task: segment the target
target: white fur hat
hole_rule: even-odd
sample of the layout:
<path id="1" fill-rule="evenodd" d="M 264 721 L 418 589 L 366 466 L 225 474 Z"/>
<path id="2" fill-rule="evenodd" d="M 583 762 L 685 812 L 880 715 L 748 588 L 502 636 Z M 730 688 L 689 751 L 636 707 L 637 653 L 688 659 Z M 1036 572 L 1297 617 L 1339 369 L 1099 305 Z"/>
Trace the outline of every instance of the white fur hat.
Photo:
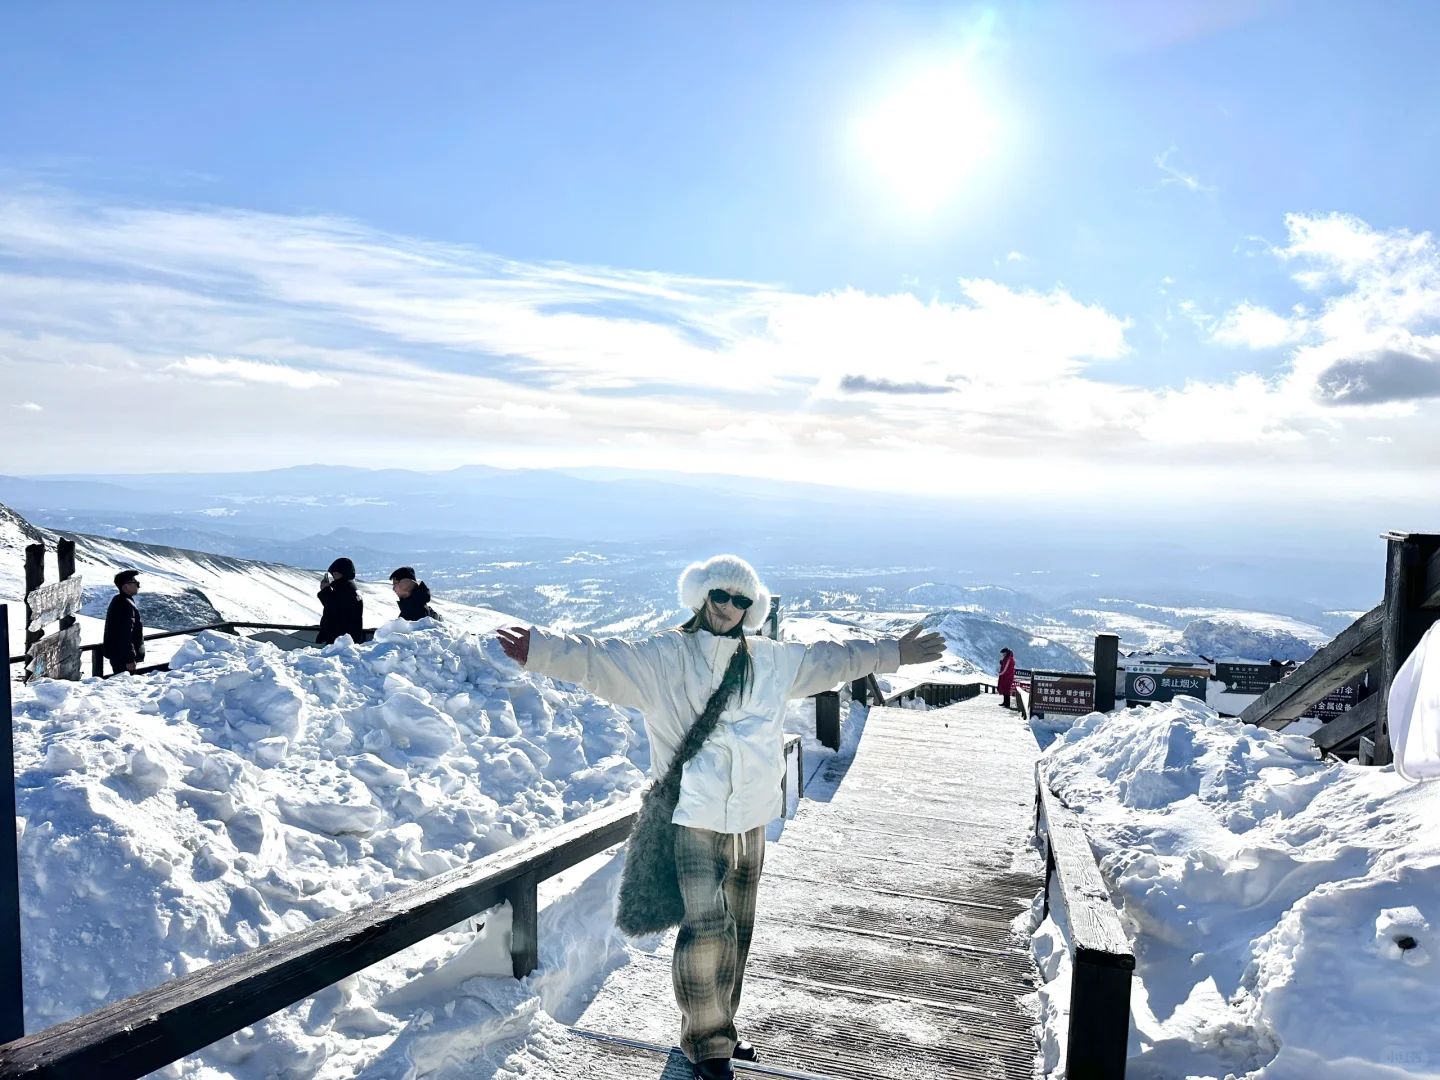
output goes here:
<path id="1" fill-rule="evenodd" d="M 769 614 L 770 594 L 751 565 L 741 558 L 731 555 L 718 555 L 703 563 L 692 563 L 679 578 L 679 601 L 684 607 L 697 612 L 704 606 L 709 590 L 719 588 L 751 598 L 754 602 L 744 615 L 743 624 L 747 629 L 755 630 L 761 626 Z"/>

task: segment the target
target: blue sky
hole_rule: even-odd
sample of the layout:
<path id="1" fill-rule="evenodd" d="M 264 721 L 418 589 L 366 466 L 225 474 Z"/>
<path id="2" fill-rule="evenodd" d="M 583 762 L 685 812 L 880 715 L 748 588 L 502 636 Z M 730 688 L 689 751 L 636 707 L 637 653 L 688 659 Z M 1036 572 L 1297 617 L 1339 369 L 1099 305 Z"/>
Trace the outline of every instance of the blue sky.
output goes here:
<path id="1" fill-rule="evenodd" d="M 6 5 L 0 18 L 0 358 L 10 411 L 0 447 L 14 472 L 90 467 L 116 411 L 169 409 L 174 423 L 146 425 L 108 463 L 117 469 L 165 467 L 203 431 L 197 466 L 222 467 L 242 450 L 259 464 L 651 463 L 876 486 L 929 471 L 957 490 L 998 466 L 1068 491 L 1115 463 L 1276 497 L 1345 482 L 1355 494 L 1402 498 L 1440 464 L 1433 413 L 1440 386 L 1440 262 L 1433 243 L 1440 164 L 1440 9 L 1431 4 L 1116 3 L 428 5 L 422 17 L 391 5 Z"/>

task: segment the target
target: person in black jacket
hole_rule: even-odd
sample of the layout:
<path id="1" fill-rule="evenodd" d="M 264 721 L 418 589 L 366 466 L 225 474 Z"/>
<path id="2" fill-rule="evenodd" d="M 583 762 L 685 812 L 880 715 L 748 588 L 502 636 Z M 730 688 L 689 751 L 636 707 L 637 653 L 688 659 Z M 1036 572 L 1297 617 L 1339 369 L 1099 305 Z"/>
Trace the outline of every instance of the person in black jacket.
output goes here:
<path id="1" fill-rule="evenodd" d="M 408 621 L 416 621 L 426 618 L 439 619 L 438 614 L 430 606 L 431 594 L 425 582 L 417 582 L 414 568 L 406 566 L 397 569 L 391 573 L 392 588 L 398 599 L 400 617 Z"/>
<path id="2" fill-rule="evenodd" d="M 357 643 L 364 640 L 363 623 L 363 600 L 359 595 L 354 582 L 356 571 L 352 560 L 342 557 L 335 560 L 321 580 L 321 587 L 317 595 L 322 605 L 323 610 L 316 642 L 321 646 L 333 643 L 341 636 L 348 635 Z"/>
<path id="3" fill-rule="evenodd" d="M 145 650 L 141 615 L 134 599 L 139 590 L 136 570 L 121 570 L 113 579 L 119 593 L 111 600 L 107 611 L 101 652 L 110 662 L 114 673 L 125 671 L 134 672 L 136 665 L 144 659 Z"/>

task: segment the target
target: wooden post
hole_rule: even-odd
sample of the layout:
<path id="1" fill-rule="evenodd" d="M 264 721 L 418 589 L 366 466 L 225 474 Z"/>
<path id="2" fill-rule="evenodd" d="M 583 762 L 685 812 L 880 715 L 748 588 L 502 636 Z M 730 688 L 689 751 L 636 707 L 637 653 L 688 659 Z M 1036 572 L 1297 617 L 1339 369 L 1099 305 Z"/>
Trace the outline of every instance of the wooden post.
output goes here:
<path id="1" fill-rule="evenodd" d="M 1132 970 L 1097 961 L 1097 957 L 1078 950 L 1072 966 L 1072 984 L 1067 1055 L 1067 1076 L 1072 1080 L 1123 1080 L 1126 1064 Z"/>
<path id="2" fill-rule="evenodd" d="M 27 597 L 44 583 L 45 571 L 44 564 L 45 548 L 44 544 L 29 544 L 25 550 L 25 593 Z M 31 630 L 32 613 L 27 602 L 25 614 L 25 651 L 28 655 L 32 646 L 44 637 L 43 630 Z"/>
<path id="3" fill-rule="evenodd" d="M 516 979 L 522 979 L 538 968 L 538 875 L 533 871 L 515 878 L 504 887 L 503 892 L 511 906 L 513 915 L 511 952 L 513 974 Z"/>
<path id="4" fill-rule="evenodd" d="M 75 543 L 72 539 L 63 537 L 58 541 L 56 550 L 59 579 L 63 581 L 71 579 L 76 573 Z M 71 615 L 62 618 L 59 625 L 62 631 L 77 625 L 77 616 Z"/>
<path id="5" fill-rule="evenodd" d="M 92 651 L 92 676 L 99 678 L 104 678 L 104 657 L 102 648 L 97 648 Z"/>
<path id="6" fill-rule="evenodd" d="M 1437 612 L 1421 609 L 1426 600 L 1426 565 L 1440 548 L 1440 535 L 1388 533 L 1383 622 L 1381 636 L 1380 680 L 1375 692 L 1379 697 L 1375 723 L 1369 735 L 1374 744 L 1373 759 L 1375 765 L 1385 765 L 1393 761 L 1386 708 L 1389 690 L 1396 674 L 1437 616 Z"/>
<path id="7" fill-rule="evenodd" d="M 866 678 L 861 678 L 853 681 L 851 687 L 852 699 L 856 702 L 862 705 L 869 705 L 869 680 Z"/>
<path id="8" fill-rule="evenodd" d="M 839 750 L 841 743 L 841 730 L 839 700 L 839 692 L 831 690 L 815 694 L 816 738 L 821 744 L 833 750 Z"/>
<path id="9" fill-rule="evenodd" d="M 1100 712 L 1109 712 L 1115 706 L 1119 637 L 1113 634 L 1097 634 L 1094 639 L 1093 668 L 1095 675 L 1095 699 L 1094 708 Z"/>
<path id="10" fill-rule="evenodd" d="M 18 860 L 15 822 L 16 808 L 14 772 L 12 708 L 10 678 L 7 670 L 0 692 L 0 1042 L 8 1042 L 24 1035 Z M 8 607 L 0 604 L 0 655 L 10 656 Z"/>

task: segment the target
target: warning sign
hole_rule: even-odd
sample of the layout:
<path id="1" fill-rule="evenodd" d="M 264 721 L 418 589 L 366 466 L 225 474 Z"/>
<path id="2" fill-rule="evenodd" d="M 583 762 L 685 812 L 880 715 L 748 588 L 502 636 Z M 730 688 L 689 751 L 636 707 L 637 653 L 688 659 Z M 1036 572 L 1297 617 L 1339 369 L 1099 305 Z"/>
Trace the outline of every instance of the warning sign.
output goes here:
<path id="1" fill-rule="evenodd" d="M 1034 671 L 1031 677 L 1031 711 L 1034 716 L 1057 715 L 1085 715 L 1095 710 L 1095 677 L 1090 674 Z"/>
<path id="2" fill-rule="evenodd" d="M 1126 668 L 1125 696 L 1128 702 L 1135 703 L 1168 702 L 1178 695 L 1186 695 L 1205 700 L 1207 683 L 1211 673 L 1208 668 L 1159 664 L 1139 664 Z"/>

